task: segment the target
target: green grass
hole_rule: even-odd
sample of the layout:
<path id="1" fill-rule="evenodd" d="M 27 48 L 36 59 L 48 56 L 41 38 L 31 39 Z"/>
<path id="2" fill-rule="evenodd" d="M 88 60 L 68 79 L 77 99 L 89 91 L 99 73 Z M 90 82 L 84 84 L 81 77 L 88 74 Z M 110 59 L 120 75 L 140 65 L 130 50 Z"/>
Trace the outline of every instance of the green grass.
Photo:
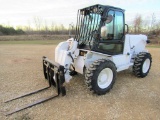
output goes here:
<path id="1" fill-rule="evenodd" d="M 61 42 L 65 40 L 30 40 L 28 41 L 0 41 L 0 45 L 3 44 L 32 44 L 45 45 L 56 45 Z"/>
<path id="2" fill-rule="evenodd" d="M 0 41 L 0 45 L 7 44 L 29 44 L 42 45 L 56 45 L 61 42 L 65 40 L 26 40 L 24 41 Z M 160 48 L 160 45 L 147 45 L 147 48 Z"/>
<path id="3" fill-rule="evenodd" d="M 147 48 L 160 48 L 160 45 L 148 45 Z"/>

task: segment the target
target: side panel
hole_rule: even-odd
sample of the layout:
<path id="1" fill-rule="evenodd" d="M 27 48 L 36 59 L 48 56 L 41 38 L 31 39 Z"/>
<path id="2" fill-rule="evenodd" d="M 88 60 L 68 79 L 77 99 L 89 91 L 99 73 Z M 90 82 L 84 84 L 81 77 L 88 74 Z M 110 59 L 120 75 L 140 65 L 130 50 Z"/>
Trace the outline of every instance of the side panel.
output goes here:
<path id="1" fill-rule="evenodd" d="M 112 57 L 114 64 L 115 62 L 116 67 L 122 66 L 130 63 L 130 56 L 128 55 L 124 55 L 120 54 L 122 55 L 117 55 Z"/>
<path id="2" fill-rule="evenodd" d="M 84 56 L 78 56 L 76 60 L 75 58 L 74 67 L 75 65 L 75 71 L 77 71 L 79 73 L 83 74 L 84 62 Z"/>
<path id="3" fill-rule="evenodd" d="M 130 54 L 136 53 L 136 54 L 140 52 L 145 51 L 146 42 L 147 40 L 147 36 L 145 35 L 130 35 L 128 33 L 125 37 L 124 51 L 123 54 L 126 54 L 127 52 L 132 53 Z"/>
<path id="4" fill-rule="evenodd" d="M 89 68 L 90 64 L 91 64 L 95 61 L 99 59 L 108 59 L 112 61 L 113 61 L 113 62 L 115 65 L 117 69 L 117 71 L 121 71 L 125 69 L 126 69 L 130 68 L 128 67 L 132 65 L 130 62 L 130 56 L 126 54 L 126 55 L 121 54 L 119 55 L 110 56 L 110 55 L 103 54 L 91 51 L 92 52 L 88 52 L 85 57 L 85 63 L 84 63 L 86 68 Z"/>
<path id="5" fill-rule="evenodd" d="M 120 54 L 122 55 L 117 55 L 112 57 L 113 61 L 115 64 L 117 68 L 117 72 L 127 69 L 132 65 L 134 64 L 130 63 L 130 55 L 125 54 L 127 55 Z"/>
<path id="6" fill-rule="evenodd" d="M 88 51 L 87 55 L 86 53 L 84 60 L 85 58 L 85 66 L 87 69 L 90 65 L 91 64 L 95 61 L 99 59 L 108 59 L 112 60 L 112 57 L 109 55 L 96 52 L 92 51 Z"/>
<path id="7" fill-rule="evenodd" d="M 147 37 L 148 36 L 142 35 L 130 35 L 130 42 L 132 47 L 133 45 L 135 53 L 138 53 L 145 50 L 146 43 Z"/>
<path id="8" fill-rule="evenodd" d="M 113 62 L 115 65 L 117 69 L 117 72 L 120 71 L 127 69 L 132 65 L 134 64 L 130 63 L 131 55 L 126 53 L 130 52 L 130 47 L 128 47 L 127 49 L 126 47 L 125 53 L 126 54 L 112 55 L 104 54 L 92 51 L 88 51 L 84 58 L 85 58 L 85 63 L 84 63 L 86 68 L 88 68 L 90 65 L 91 64 L 95 61 L 99 59 L 108 59 L 112 61 L 113 61 Z M 127 47 L 127 44 L 129 44 L 128 41 L 124 43 L 126 44 Z"/>

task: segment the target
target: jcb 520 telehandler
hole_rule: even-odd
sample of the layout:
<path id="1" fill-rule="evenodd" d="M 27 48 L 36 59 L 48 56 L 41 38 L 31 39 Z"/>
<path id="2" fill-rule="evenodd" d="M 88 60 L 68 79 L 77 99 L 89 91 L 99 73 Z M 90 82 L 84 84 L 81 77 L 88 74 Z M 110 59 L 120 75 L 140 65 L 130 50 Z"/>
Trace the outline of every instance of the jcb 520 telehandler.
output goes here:
<path id="1" fill-rule="evenodd" d="M 78 10 L 77 19 L 76 32 L 75 37 L 67 40 L 58 44 L 55 50 L 55 62 L 51 61 L 47 57 L 43 57 L 43 69 L 45 78 L 49 81 L 49 87 L 53 86 L 57 88 L 57 95 L 46 98 L 35 103 L 11 112 L 7 113 L 8 115 L 21 110 L 43 102 L 51 99 L 57 96 L 62 93 L 63 97 L 66 93 L 64 83 L 68 83 L 75 74 L 79 73 L 85 75 L 85 82 L 89 89 L 95 93 L 95 94 L 102 95 L 110 91 L 114 84 L 117 76 L 117 72 L 125 70 L 132 66 L 133 72 L 136 76 L 141 78 L 146 77 L 149 72 L 151 66 L 152 60 L 151 55 L 146 49 L 146 44 L 150 42 L 145 35 L 134 35 L 128 34 L 128 25 L 125 24 L 125 15 L 123 9 L 111 6 L 101 5 L 98 4 L 91 6 Z M 26 94 L 29 95 L 41 91 L 41 89 L 32 93 Z M 27 96 L 25 95 L 20 97 Z"/>

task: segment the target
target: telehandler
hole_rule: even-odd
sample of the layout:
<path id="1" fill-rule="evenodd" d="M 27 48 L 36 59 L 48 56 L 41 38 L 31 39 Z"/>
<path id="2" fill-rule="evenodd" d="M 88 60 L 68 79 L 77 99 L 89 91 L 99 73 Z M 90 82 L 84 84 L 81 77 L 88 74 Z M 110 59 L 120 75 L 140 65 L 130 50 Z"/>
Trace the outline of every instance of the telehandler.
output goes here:
<path id="1" fill-rule="evenodd" d="M 21 110 L 43 102 L 49 100 L 62 94 L 62 96 L 66 95 L 64 83 L 68 83 L 72 78 L 72 77 L 78 73 L 85 75 L 85 82 L 88 88 L 96 94 L 99 95 L 103 95 L 110 91 L 114 84 L 116 79 L 117 73 L 132 67 L 135 76 L 142 78 L 147 76 L 151 67 L 152 59 L 151 55 L 146 48 L 146 44 L 150 42 L 145 35 L 134 35 L 128 34 L 128 26 L 125 22 L 125 15 L 123 9 L 111 6 L 105 5 L 96 4 L 96 5 L 91 6 L 78 10 L 77 19 L 76 32 L 75 37 L 67 40 L 58 44 L 55 50 L 55 62 L 51 61 L 47 57 L 43 57 L 43 70 L 45 78 L 49 83 L 49 87 L 18 97 L 19 98 L 32 94 L 39 92 L 52 86 L 56 87 L 57 91 L 57 96 L 52 96 L 34 103 L 35 104 L 28 105 L 22 108 L 7 113 L 6 115 L 12 114 Z"/>

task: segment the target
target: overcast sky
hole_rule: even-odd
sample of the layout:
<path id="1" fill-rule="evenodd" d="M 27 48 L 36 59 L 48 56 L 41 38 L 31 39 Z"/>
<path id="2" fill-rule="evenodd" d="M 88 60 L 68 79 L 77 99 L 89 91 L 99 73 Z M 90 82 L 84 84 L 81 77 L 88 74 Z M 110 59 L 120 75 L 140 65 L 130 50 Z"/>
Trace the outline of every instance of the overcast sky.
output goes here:
<path id="1" fill-rule="evenodd" d="M 0 24 L 10 25 L 13 26 L 19 26 L 31 24 L 32 26 L 34 23 L 34 19 L 35 17 L 39 17 L 40 19 L 49 23 L 53 22 L 55 24 L 63 24 L 67 27 L 72 21 L 75 25 L 76 21 L 77 10 L 88 6 L 96 4 L 109 5 L 122 8 L 126 10 L 125 12 L 126 14 L 126 21 L 132 21 L 136 14 L 140 14 L 146 19 L 150 20 L 153 13 L 155 14 L 157 22 L 159 19 L 160 21 L 160 0 L 0 0 Z"/>

